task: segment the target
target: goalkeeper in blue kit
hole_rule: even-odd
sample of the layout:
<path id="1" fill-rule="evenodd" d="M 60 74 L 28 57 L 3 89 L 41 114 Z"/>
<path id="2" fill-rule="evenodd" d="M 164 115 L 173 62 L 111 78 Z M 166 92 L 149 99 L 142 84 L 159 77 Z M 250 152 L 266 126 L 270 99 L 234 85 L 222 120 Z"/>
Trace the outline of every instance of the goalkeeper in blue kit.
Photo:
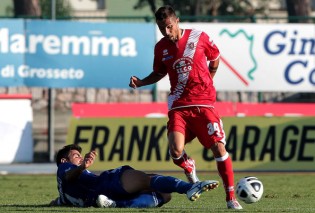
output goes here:
<path id="1" fill-rule="evenodd" d="M 57 174 L 57 178 L 59 197 L 51 202 L 51 205 L 56 206 L 66 205 L 80 207 L 107 207 L 130 208 L 143 208 L 160 207 L 171 200 L 171 193 L 176 192 L 180 194 L 185 194 L 189 200 L 194 201 L 205 191 L 213 189 L 217 187 L 219 183 L 218 181 L 210 180 L 194 183 L 189 183 L 170 176 L 164 176 L 156 174 L 147 174 L 141 171 L 134 169 L 128 165 L 109 170 L 105 170 L 99 175 L 93 173 L 87 170 L 93 163 L 97 155 L 95 151 L 90 151 L 83 158 L 81 154 L 82 148 L 75 144 L 65 146 L 57 152 L 56 161 L 58 167 Z"/>

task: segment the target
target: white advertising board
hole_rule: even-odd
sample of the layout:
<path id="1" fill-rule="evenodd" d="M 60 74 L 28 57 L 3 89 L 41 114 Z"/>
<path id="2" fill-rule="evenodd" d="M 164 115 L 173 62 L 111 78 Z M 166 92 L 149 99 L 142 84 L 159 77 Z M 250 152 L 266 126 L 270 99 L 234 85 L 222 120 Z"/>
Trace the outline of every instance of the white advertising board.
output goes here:
<path id="1" fill-rule="evenodd" d="M 33 161 L 33 148 L 32 127 L 33 115 L 31 105 L 31 101 L 28 99 L 0 99 L 0 163 L 25 163 Z"/>
<path id="2" fill-rule="evenodd" d="M 217 91 L 252 91 L 315 92 L 315 24 L 233 24 L 205 23 L 180 23 L 180 27 L 184 29 L 191 28 L 198 29 L 206 32 L 219 48 L 221 55 L 220 65 L 214 80 Z M 168 91 L 170 87 L 168 78 L 166 77 L 156 84 L 159 91 Z M 162 36 L 157 27 L 157 40 L 160 40 Z"/>

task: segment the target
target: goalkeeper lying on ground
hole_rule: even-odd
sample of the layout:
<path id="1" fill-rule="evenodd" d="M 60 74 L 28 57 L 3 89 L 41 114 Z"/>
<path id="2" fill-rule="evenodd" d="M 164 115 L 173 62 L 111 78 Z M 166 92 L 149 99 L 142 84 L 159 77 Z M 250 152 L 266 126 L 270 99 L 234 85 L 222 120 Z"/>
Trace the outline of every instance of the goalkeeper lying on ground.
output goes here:
<path id="1" fill-rule="evenodd" d="M 80 155 L 82 150 L 80 146 L 73 144 L 64 147 L 57 152 L 56 161 L 58 167 L 57 174 L 57 178 L 59 197 L 55 200 L 51 202 L 51 205 L 67 205 L 81 207 L 88 207 L 92 206 L 97 207 L 142 208 L 159 207 L 171 200 L 171 193 L 176 192 L 180 194 L 185 194 L 189 200 L 194 201 L 205 191 L 217 188 L 219 181 L 209 180 L 192 184 L 170 176 L 164 176 L 156 174 L 151 175 L 135 169 L 129 166 L 124 166 L 109 170 L 105 170 L 99 176 L 87 170 L 93 163 L 96 156 L 96 151 L 89 152 L 83 157 Z"/>

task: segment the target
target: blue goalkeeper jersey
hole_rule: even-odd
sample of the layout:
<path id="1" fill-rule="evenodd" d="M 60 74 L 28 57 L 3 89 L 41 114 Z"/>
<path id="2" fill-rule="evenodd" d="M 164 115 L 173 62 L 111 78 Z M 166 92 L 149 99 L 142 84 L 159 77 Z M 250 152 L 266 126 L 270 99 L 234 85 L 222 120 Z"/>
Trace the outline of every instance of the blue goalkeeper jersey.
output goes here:
<path id="1" fill-rule="evenodd" d="M 63 163 L 58 166 L 57 175 L 57 181 L 58 185 L 59 197 L 61 203 L 67 205 L 71 205 L 83 207 L 86 206 L 89 202 L 93 202 L 95 200 L 95 196 L 94 191 L 97 186 L 98 181 L 98 176 L 92 173 L 87 170 L 84 170 L 77 180 L 73 181 L 66 181 L 65 178 L 66 172 L 70 170 L 79 167 L 71 163 Z"/>
<path id="2" fill-rule="evenodd" d="M 77 180 L 71 181 L 66 181 L 65 178 L 66 172 L 70 170 L 79 167 L 71 163 L 63 163 L 58 166 L 57 175 L 57 179 L 59 195 L 59 202 L 64 205 L 70 205 L 82 207 L 95 206 L 95 201 L 98 195 L 102 194 L 112 199 L 117 200 L 129 198 L 133 197 L 135 195 L 128 194 L 122 187 L 120 182 L 120 178 L 123 172 L 128 169 L 134 169 L 129 166 L 123 166 L 115 169 L 103 171 L 99 176 L 87 170 L 84 170 Z"/>

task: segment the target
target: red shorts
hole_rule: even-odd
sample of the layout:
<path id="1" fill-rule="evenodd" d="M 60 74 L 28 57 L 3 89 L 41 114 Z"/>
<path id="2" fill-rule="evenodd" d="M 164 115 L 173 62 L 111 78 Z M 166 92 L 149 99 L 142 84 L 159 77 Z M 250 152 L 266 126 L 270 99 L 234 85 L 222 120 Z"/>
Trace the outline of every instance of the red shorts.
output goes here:
<path id="1" fill-rule="evenodd" d="M 191 107 L 187 107 L 174 109 L 168 112 L 169 121 L 167 122 L 168 133 L 176 131 L 184 134 L 185 138 L 185 143 L 192 141 L 196 136 L 204 147 L 208 149 L 216 142 L 220 141 L 226 145 L 225 134 L 223 128 L 223 124 L 217 111 L 212 107 L 205 107 L 193 106 Z"/>

